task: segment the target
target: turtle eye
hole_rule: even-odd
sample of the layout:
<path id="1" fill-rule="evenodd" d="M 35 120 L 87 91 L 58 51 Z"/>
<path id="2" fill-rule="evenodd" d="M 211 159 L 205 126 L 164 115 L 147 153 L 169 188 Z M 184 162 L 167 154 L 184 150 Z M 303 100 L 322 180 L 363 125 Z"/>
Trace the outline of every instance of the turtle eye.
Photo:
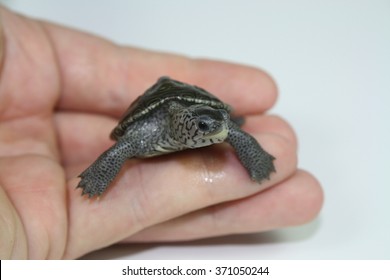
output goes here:
<path id="1" fill-rule="evenodd" d="M 201 120 L 201 121 L 198 122 L 198 128 L 202 131 L 207 131 L 209 130 L 209 126 L 206 122 Z"/>

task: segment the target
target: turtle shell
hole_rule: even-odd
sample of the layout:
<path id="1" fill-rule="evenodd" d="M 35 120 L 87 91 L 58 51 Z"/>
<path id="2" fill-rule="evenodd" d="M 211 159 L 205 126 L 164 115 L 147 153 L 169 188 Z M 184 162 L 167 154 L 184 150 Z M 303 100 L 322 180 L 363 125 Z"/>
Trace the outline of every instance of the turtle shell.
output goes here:
<path id="1" fill-rule="evenodd" d="M 173 80 L 168 77 L 161 77 L 157 82 L 142 95 L 137 98 L 128 108 L 123 115 L 117 126 L 113 130 L 110 136 L 112 140 L 117 140 L 124 135 L 127 128 L 134 122 L 149 115 L 155 110 L 168 103 L 174 101 L 188 106 L 196 104 L 203 104 L 218 109 L 224 109 L 229 112 L 231 111 L 231 107 L 220 100 L 210 93 L 199 87 Z"/>

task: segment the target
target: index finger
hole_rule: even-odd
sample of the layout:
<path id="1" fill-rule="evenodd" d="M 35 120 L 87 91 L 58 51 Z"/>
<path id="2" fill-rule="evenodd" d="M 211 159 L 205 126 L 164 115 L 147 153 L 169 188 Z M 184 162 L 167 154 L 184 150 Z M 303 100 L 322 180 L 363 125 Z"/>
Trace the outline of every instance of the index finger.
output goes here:
<path id="1" fill-rule="evenodd" d="M 270 108 L 276 100 L 277 90 L 275 84 L 268 74 L 258 69 L 231 63 L 201 59 L 191 59 L 177 55 L 147 51 L 134 48 L 122 47 L 97 37 L 48 23 L 44 23 L 55 49 L 63 83 L 62 95 L 57 108 L 68 110 L 74 110 L 102 114 L 119 117 L 132 101 L 154 83 L 161 76 L 167 75 L 175 79 L 202 87 L 233 106 L 238 114 L 254 114 L 261 113 Z"/>

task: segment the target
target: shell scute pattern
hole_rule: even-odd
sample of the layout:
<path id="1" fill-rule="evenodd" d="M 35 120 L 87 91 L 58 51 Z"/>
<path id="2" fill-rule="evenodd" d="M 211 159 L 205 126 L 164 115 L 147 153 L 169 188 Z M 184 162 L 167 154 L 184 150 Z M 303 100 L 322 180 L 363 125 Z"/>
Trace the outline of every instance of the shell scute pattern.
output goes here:
<path id="1" fill-rule="evenodd" d="M 116 140 L 122 136 L 127 128 L 135 121 L 143 117 L 148 115 L 158 108 L 164 105 L 174 101 L 188 105 L 195 104 L 203 104 L 218 109 L 223 109 L 229 112 L 231 111 L 231 107 L 201 88 L 196 86 L 191 86 L 175 80 L 173 80 L 167 77 L 161 77 L 156 84 L 155 84 L 142 95 L 137 98 L 128 108 L 115 128 L 110 135 L 111 139 Z"/>

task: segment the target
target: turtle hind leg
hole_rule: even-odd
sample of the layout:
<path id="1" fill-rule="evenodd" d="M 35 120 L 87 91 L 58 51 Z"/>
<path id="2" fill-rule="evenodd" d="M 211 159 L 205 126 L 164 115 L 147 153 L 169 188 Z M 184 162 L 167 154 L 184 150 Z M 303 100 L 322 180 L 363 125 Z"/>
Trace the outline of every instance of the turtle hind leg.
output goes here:
<path id="1" fill-rule="evenodd" d="M 231 122 L 228 137 L 226 141 L 232 145 L 236 152 L 238 157 L 243 165 L 247 170 L 253 180 L 259 183 L 266 179 L 269 179 L 271 173 L 276 171 L 273 163 L 274 157 L 265 151 L 253 137 L 247 133 L 243 131 L 233 122 Z"/>
<path id="2" fill-rule="evenodd" d="M 126 159 L 134 156 L 135 150 L 131 142 L 125 141 L 119 141 L 101 155 L 99 157 L 95 162 L 79 175 L 81 179 L 77 187 L 82 189 L 82 195 L 87 194 L 89 198 L 90 198 L 96 195 L 101 196 L 107 188 L 114 179 L 119 172 Z"/>

